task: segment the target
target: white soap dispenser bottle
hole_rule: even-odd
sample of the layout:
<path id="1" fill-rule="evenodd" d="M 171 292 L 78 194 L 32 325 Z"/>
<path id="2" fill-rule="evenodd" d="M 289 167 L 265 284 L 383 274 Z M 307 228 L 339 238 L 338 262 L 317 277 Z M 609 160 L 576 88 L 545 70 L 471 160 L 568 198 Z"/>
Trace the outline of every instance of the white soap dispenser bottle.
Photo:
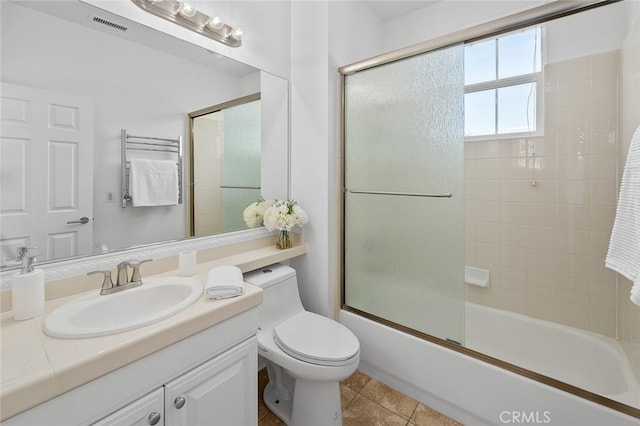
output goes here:
<path id="1" fill-rule="evenodd" d="M 19 247 L 17 260 L 22 262 L 22 267 L 20 272 L 12 275 L 12 299 L 13 315 L 15 320 L 26 320 L 38 316 L 43 312 L 45 299 L 44 290 L 44 271 L 41 269 L 34 269 L 33 264 L 35 257 L 28 255 L 31 248 L 25 247 Z"/>

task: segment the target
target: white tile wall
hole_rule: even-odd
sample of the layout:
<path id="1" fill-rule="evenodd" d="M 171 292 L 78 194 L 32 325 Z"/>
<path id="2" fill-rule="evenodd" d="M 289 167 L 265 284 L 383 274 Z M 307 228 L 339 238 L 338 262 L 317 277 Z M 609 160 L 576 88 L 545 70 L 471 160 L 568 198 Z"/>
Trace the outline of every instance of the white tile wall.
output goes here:
<path id="1" fill-rule="evenodd" d="M 621 55 L 621 79 L 620 83 L 621 101 L 621 124 L 619 133 L 621 137 L 620 143 L 621 147 L 618 162 L 619 170 L 623 167 L 631 136 L 640 123 L 640 97 L 636 95 L 640 92 L 640 19 L 636 19 L 624 43 Z M 626 279 L 619 277 L 617 299 L 617 313 L 618 335 L 636 373 L 640 378 L 640 308 L 629 302 L 629 292 L 632 284 Z M 603 151 L 611 145 L 612 135 L 600 134 L 598 141 L 599 150 Z M 603 276 L 612 272 L 594 268 L 594 275 Z"/>
<path id="2" fill-rule="evenodd" d="M 613 51 L 547 65 L 545 69 L 545 133 L 543 137 L 469 142 L 465 147 L 467 264 L 492 270 L 492 286 L 486 289 L 467 288 L 468 300 L 616 337 L 616 274 L 603 267 L 615 210 L 619 177 L 618 160 L 620 148 L 617 115 L 620 53 Z"/>

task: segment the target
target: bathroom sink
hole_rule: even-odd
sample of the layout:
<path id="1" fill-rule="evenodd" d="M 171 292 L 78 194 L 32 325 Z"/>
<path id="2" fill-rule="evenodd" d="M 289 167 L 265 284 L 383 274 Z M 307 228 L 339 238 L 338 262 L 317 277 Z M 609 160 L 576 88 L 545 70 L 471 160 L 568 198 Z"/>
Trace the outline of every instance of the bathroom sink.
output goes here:
<path id="1" fill-rule="evenodd" d="M 108 295 L 99 295 L 98 290 L 93 294 L 87 295 L 74 300 L 58 308 L 48 315 L 43 326 L 45 333 L 53 337 L 72 338 L 80 338 L 101 336 L 118 333 L 151 324 L 176 314 L 191 305 L 202 295 L 203 285 L 195 279 L 183 277 L 159 277 L 155 278 L 143 279 L 143 285 Z"/>

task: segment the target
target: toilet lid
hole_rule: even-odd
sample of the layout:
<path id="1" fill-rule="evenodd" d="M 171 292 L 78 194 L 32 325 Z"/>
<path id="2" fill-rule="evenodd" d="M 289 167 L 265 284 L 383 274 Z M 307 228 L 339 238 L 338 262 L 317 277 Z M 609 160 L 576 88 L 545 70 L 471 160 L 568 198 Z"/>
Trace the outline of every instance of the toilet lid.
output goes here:
<path id="1" fill-rule="evenodd" d="M 296 314 L 274 328 L 274 339 L 276 343 L 284 352 L 297 359 L 307 362 L 320 365 L 345 365 L 351 362 L 352 358 L 359 353 L 359 342 L 355 335 L 343 325 L 326 317 L 305 311 Z"/>

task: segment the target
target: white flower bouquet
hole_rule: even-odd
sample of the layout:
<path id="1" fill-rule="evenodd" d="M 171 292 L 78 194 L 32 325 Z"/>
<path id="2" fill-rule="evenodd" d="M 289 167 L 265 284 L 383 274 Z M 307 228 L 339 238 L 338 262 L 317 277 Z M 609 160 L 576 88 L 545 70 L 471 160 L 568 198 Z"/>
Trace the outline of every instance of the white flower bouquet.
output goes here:
<path id="1" fill-rule="evenodd" d="M 243 212 L 243 217 L 245 222 L 249 228 L 255 228 L 263 225 L 263 218 L 265 210 L 275 202 L 272 200 L 265 200 L 261 197 L 259 200 L 247 206 Z"/>
<path id="2" fill-rule="evenodd" d="M 293 246 L 289 233 L 292 228 L 297 226 L 301 227 L 307 223 L 309 219 L 305 211 L 293 200 L 287 201 L 271 200 L 273 201 L 259 201 L 249 206 L 245 210 L 245 221 L 249 227 L 255 227 L 260 223 L 264 224 L 267 230 L 272 231 L 279 230 L 280 234 L 278 242 L 276 246 L 279 248 L 289 248 Z"/>

